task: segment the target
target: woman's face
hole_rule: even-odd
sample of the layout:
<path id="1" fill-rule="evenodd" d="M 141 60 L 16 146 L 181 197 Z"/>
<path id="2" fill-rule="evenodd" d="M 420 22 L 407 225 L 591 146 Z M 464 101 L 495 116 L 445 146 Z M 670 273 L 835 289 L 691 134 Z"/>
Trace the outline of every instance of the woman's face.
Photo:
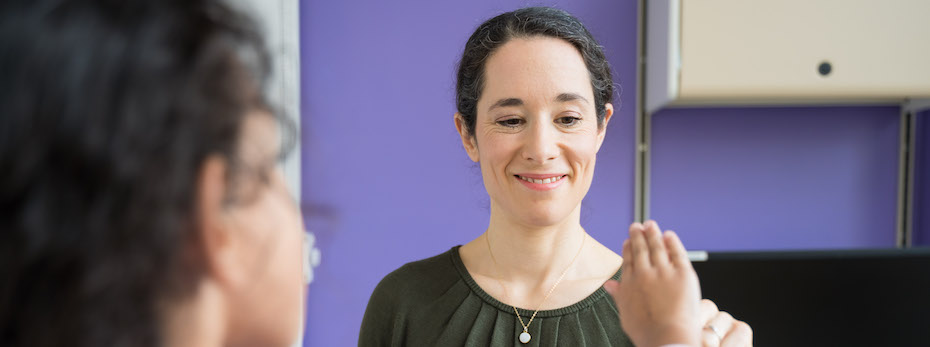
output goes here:
<path id="1" fill-rule="evenodd" d="M 490 56 L 485 67 L 485 80 L 482 94 L 478 102 L 474 137 L 468 136 L 459 117 L 456 122 L 469 156 L 480 164 L 483 180 L 492 202 L 492 211 L 497 209 L 524 225 L 535 226 L 548 226 L 562 222 L 578 209 L 591 184 L 597 153 L 603 140 L 607 123 L 614 109 L 608 103 L 603 127 L 598 128 L 593 93 L 588 71 L 579 52 L 568 42 L 555 38 L 539 36 L 528 38 L 515 38 L 506 43 Z"/>
<path id="2" fill-rule="evenodd" d="M 279 148 L 276 122 L 266 114 L 247 116 L 244 126 L 239 153 L 243 166 L 243 170 L 232 175 L 241 174 L 240 180 L 235 183 L 236 202 L 225 208 L 225 216 L 231 237 L 237 238 L 236 265 L 241 269 L 241 279 L 231 292 L 231 339 L 242 345 L 285 346 L 295 341 L 298 334 L 304 307 L 302 300 L 304 289 L 302 266 L 303 225 L 299 211 L 287 189 L 282 173 L 276 166 Z"/>

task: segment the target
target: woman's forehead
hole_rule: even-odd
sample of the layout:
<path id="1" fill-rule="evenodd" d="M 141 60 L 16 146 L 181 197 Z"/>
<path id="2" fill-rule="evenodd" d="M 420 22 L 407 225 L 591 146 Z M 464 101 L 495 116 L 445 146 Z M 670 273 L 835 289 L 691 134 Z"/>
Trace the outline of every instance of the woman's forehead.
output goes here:
<path id="1" fill-rule="evenodd" d="M 484 86 L 479 106 L 487 108 L 492 103 L 502 98 L 516 98 L 523 99 L 538 98 L 551 100 L 562 94 L 576 94 L 582 96 L 589 101 L 593 99 L 593 91 L 590 84 L 589 74 L 581 55 L 575 47 L 566 41 L 556 38 L 538 36 L 527 38 L 515 38 L 500 47 L 488 60 L 485 67 Z"/>

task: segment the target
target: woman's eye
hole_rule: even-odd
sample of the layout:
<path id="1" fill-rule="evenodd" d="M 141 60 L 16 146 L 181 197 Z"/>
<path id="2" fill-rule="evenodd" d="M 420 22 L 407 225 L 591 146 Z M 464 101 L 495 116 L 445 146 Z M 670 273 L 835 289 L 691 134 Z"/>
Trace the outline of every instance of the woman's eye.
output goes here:
<path id="1" fill-rule="evenodd" d="M 522 124 L 524 120 L 517 118 L 510 118 L 512 119 L 507 119 L 499 121 L 498 120 L 498 124 L 509 127 L 514 127 Z"/>
<path id="2" fill-rule="evenodd" d="M 569 116 L 565 116 L 558 119 L 557 118 L 557 122 L 561 125 L 574 125 L 579 122 L 581 118 Z"/>

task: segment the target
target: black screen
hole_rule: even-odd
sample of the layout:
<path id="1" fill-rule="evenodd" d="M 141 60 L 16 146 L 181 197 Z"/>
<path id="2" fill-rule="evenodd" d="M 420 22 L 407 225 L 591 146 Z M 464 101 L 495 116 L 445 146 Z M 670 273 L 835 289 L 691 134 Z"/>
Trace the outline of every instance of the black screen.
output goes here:
<path id="1" fill-rule="evenodd" d="M 930 249 L 899 250 L 822 251 L 730 253 L 710 253 L 707 262 L 693 262 L 700 279 L 703 296 L 714 301 L 720 309 L 750 324 L 754 331 L 754 346 L 930 346 Z"/>

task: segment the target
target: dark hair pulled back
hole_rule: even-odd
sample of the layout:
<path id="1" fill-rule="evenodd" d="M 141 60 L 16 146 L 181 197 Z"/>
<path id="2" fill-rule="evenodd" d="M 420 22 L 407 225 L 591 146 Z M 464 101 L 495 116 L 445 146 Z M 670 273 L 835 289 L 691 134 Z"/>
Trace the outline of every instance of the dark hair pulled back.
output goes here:
<path id="1" fill-rule="evenodd" d="M 579 20 L 563 10 L 545 7 L 529 7 L 501 14 L 481 24 L 467 41 L 458 67 L 456 89 L 456 103 L 458 112 L 464 120 L 470 134 L 474 136 L 477 112 L 477 104 L 483 89 L 485 66 L 488 59 L 497 49 L 513 38 L 525 38 L 537 36 L 553 37 L 567 41 L 579 51 L 588 70 L 594 95 L 595 109 L 599 126 L 603 125 L 603 120 L 606 114 L 606 104 L 611 102 L 614 90 L 610 67 L 602 48 Z"/>

